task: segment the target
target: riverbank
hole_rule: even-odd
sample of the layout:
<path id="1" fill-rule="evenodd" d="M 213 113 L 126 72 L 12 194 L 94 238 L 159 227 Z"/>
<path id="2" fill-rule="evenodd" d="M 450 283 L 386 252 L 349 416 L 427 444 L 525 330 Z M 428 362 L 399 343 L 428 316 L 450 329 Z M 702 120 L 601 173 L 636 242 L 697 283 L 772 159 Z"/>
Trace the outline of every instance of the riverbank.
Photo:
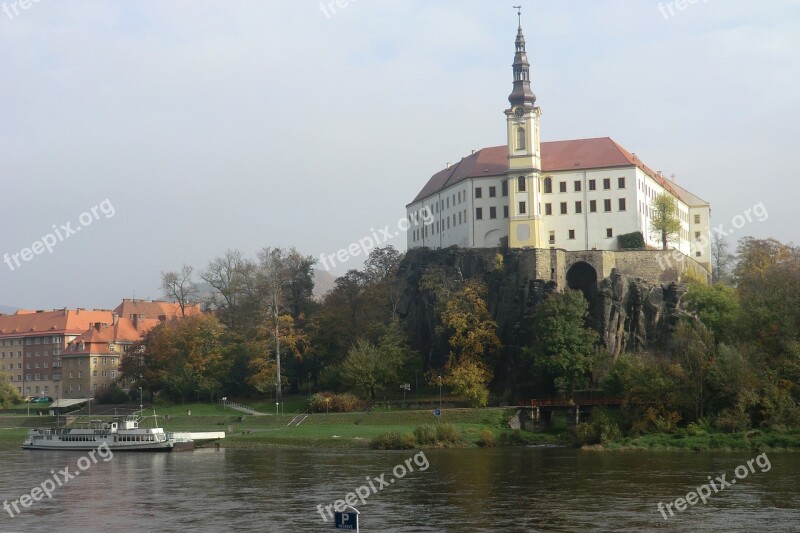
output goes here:
<path id="1" fill-rule="evenodd" d="M 583 446 L 582 449 L 604 451 L 648 450 L 653 451 L 712 451 L 716 452 L 753 451 L 800 451 L 800 431 L 778 432 L 767 430 L 751 430 L 737 433 L 708 433 L 692 434 L 682 431 L 672 434 L 657 433 L 631 437 L 627 437 L 601 445 L 595 445 Z"/>
<path id="2" fill-rule="evenodd" d="M 550 445 L 575 446 L 575 440 L 566 428 L 566 421 L 557 424 L 552 432 L 536 433 L 509 429 L 508 422 L 515 413 L 514 409 L 494 408 L 472 409 L 444 409 L 438 421 L 431 410 L 402 410 L 350 413 L 319 413 L 299 416 L 267 414 L 260 416 L 247 415 L 218 405 L 186 405 L 158 406 L 158 423 L 167 431 L 226 431 L 226 438 L 219 443 L 224 447 L 249 449 L 272 448 L 415 448 L 495 446 L 500 447 Z M 634 437 L 626 437 L 601 445 L 582 446 L 583 450 L 600 451 L 650 450 L 655 451 L 800 451 L 800 431 L 784 432 L 755 430 L 730 434 L 681 431 L 674 434 L 651 434 Z M 52 417 L 18 415 L 0 416 L 0 450 L 19 448 L 29 427 L 51 427 L 56 422 Z M 144 418 L 142 426 L 153 426 L 153 416 Z M 82 423 L 101 415 L 89 415 L 79 418 Z M 446 430 L 444 436 L 435 434 L 442 425 Z"/>

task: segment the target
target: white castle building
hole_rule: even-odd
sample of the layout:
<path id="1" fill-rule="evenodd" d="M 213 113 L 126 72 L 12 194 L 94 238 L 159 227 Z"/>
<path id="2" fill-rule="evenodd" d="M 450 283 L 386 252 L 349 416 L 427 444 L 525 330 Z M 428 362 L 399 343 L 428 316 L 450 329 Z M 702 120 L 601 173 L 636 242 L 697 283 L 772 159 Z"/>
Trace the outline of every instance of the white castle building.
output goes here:
<path id="1" fill-rule="evenodd" d="M 540 143 L 541 110 L 531 89 L 530 70 L 521 24 L 516 39 L 516 51 L 513 67 L 514 83 L 506 115 L 508 145 L 480 149 L 432 176 L 407 209 L 410 228 L 407 234 L 408 248 L 444 248 L 452 246 L 478 248 L 508 246 L 514 248 L 557 248 L 569 251 L 592 250 L 618 250 L 618 235 L 641 232 L 648 247 L 661 249 L 661 237 L 650 230 L 654 197 L 665 192 L 676 198 L 682 229 L 670 245 L 711 271 L 710 236 L 710 204 L 653 170 L 609 137 Z"/>

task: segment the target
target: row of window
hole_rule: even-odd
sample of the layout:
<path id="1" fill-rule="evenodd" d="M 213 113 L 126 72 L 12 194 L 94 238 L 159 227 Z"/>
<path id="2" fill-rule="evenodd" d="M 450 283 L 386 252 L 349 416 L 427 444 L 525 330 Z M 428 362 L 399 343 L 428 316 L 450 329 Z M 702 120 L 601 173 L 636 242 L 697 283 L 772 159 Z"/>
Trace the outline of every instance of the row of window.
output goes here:
<path id="1" fill-rule="evenodd" d="M 448 215 L 440 221 L 436 221 L 412 232 L 412 240 L 416 242 L 428 237 L 429 233 L 432 237 L 432 235 L 439 233 L 467 222 L 467 211 L 465 209 L 460 211 L 456 214 Z"/>
<path id="2" fill-rule="evenodd" d="M 489 208 L 489 219 L 497 219 L 497 208 L 493 206 Z M 478 207 L 476 210 L 476 220 L 483 220 L 483 208 Z M 509 218 L 509 206 L 503 206 L 503 218 Z M 525 204 L 522 201 L 521 204 Z"/>
<path id="3" fill-rule="evenodd" d="M 33 352 L 25 351 L 25 357 L 32 357 L 30 356 L 38 357 L 42 356 L 47 357 L 49 356 L 51 352 L 49 350 L 45 350 L 42 352 L 37 351 Z M 52 355 L 61 355 L 62 351 L 59 349 L 52 349 Z M 0 359 L 4 359 L 6 356 L 6 352 L 0 352 Z M 14 352 L 8 352 L 9 358 L 14 358 Z M 16 355 L 21 358 L 23 353 L 19 350 Z"/>
<path id="4" fill-rule="evenodd" d="M 553 179 L 547 176 L 544 180 L 544 193 L 546 194 L 553 193 Z M 603 178 L 602 180 L 603 190 L 611 190 L 612 178 Z M 573 192 L 582 192 L 582 188 L 583 182 L 580 180 L 574 180 L 573 185 Z M 626 189 L 626 177 L 619 177 L 617 180 L 617 189 Z M 597 190 L 597 179 L 588 179 L 588 190 L 593 191 Z M 559 193 L 566 193 L 568 184 L 565 180 L 564 181 L 559 182 Z"/>
<path id="5" fill-rule="evenodd" d="M 504 180 L 501 184 L 501 194 L 504 198 L 508 196 L 508 182 Z M 488 186 L 488 197 L 493 198 L 497 196 L 496 186 Z M 475 198 L 479 199 L 483 197 L 483 187 L 475 187 Z M 524 190 L 524 177 L 518 178 L 521 179 L 523 184 L 523 192 Z"/>
<path id="6" fill-rule="evenodd" d="M 24 345 L 43 344 L 57 344 L 63 342 L 63 337 L 59 336 L 48 336 L 44 337 L 29 337 L 24 339 Z M 15 339 L 11 339 L 7 340 L 0 340 L 0 346 L 13 346 L 15 343 Z M 16 339 L 16 345 L 23 345 L 23 339 Z"/>
<path id="7" fill-rule="evenodd" d="M 627 207 L 626 198 L 618 198 L 618 211 L 622 212 L 626 211 Z M 563 215 L 569 214 L 568 206 L 568 202 L 561 202 L 559 206 L 559 213 Z M 604 212 L 612 212 L 612 199 L 604 199 L 603 204 Z M 583 213 L 583 204 L 580 200 L 579 201 L 574 202 L 574 214 L 579 214 Z M 594 213 L 598 211 L 597 206 L 597 200 L 589 200 L 589 212 Z M 553 204 L 546 202 L 544 215 L 553 215 Z"/>
<path id="8" fill-rule="evenodd" d="M 555 231 L 549 231 L 549 244 L 554 245 L 556 241 L 556 235 Z M 570 229 L 568 232 L 568 240 L 576 240 L 576 230 Z M 606 238 L 614 238 L 614 232 L 613 228 L 606 228 Z"/>
<path id="9" fill-rule="evenodd" d="M 38 381 L 42 380 L 46 381 L 50 379 L 50 375 L 46 374 L 42 375 L 37 373 L 33 375 L 34 377 L 33 381 Z M 33 374 L 25 374 L 25 381 L 32 381 L 31 376 Z M 17 381 L 22 381 L 22 375 L 17 375 Z M 10 381 L 14 381 L 14 375 L 9 376 Z M 52 379 L 57 379 L 55 374 Z"/>

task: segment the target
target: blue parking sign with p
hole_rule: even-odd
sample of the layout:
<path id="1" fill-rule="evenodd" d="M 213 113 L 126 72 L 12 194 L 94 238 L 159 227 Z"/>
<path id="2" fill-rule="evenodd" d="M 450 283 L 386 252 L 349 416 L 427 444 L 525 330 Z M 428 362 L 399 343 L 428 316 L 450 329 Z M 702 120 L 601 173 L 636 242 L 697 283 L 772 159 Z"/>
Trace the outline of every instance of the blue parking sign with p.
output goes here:
<path id="1" fill-rule="evenodd" d="M 358 514 L 355 512 L 335 512 L 334 517 L 334 523 L 336 529 L 343 529 L 347 530 L 358 531 Z"/>

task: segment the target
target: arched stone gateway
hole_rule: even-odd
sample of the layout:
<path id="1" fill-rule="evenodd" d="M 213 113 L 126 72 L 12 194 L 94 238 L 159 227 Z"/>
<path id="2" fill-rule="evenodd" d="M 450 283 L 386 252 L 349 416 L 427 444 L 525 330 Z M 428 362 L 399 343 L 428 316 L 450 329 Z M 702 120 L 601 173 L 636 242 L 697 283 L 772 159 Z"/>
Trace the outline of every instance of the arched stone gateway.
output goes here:
<path id="1" fill-rule="evenodd" d="M 567 284 L 569 288 L 579 290 L 583 292 L 585 298 L 591 302 L 596 294 L 597 290 L 598 279 L 597 272 L 593 266 L 586 262 L 581 261 L 574 264 L 567 272 Z"/>

